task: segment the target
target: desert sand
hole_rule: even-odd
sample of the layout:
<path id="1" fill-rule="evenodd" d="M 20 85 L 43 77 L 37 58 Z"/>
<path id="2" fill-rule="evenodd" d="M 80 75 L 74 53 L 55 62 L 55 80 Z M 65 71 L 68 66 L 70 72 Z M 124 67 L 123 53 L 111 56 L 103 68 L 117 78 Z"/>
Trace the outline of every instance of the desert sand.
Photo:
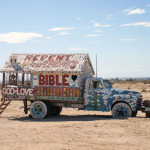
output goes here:
<path id="1" fill-rule="evenodd" d="M 54 117 L 49 117 L 45 119 L 34 119 L 27 117 L 30 115 L 25 115 L 22 108 L 23 104 L 21 101 L 18 102 L 12 101 L 5 111 L 0 117 L 0 150 L 50 150 L 48 149 L 57 150 L 82 150 L 93 149 L 118 150 L 122 149 L 124 150 L 128 149 L 133 150 L 146 150 L 150 149 L 150 118 L 145 118 L 145 113 L 139 112 L 138 113 L 137 117 L 133 117 L 126 119 L 113 119 L 110 112 L 105 113 L 101 112 L 87 111 L 78 111 L 75 109 L 63 109 L 60 116 Z M 131 84 L 130 83 L 122 84 L 115 83 L 113 86 L 116 88 L 120 88 L 134 90 L 140 91 L 143 96 L 143 99 L 150 99 L 150 84 L 139 83 Z"/>

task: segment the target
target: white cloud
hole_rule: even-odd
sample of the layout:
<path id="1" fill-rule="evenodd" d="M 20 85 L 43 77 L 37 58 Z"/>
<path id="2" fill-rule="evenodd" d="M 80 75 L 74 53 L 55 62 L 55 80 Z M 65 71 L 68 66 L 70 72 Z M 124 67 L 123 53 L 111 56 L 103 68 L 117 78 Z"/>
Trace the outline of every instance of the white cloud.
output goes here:
<path id="1" fill-rule="evenodd" d="M 149 7 L 150 7 L 150 4 L 146 5 Z"/>
<path id="2" fill-rule="evenodd" d="M 48 40 L 52 38 L 49 36 L 44 36 L 42 40 L 32 40 L 31 43 L 44 42 L 48 41 Z"/>
<path id="3" fill-rule="evenodd" d="M 102 43 L 102 41 L 90 41 L 91 45 L 92 44 Z"/>
<path id="4" fill-rule="evenodd" d="M 66 50 L 77 51 L 83 51 L 87 49 L 84 48 L 74 47 L 70 47 Z"/>
<path id="5" fill-rule="evenodd" d="M 49 35 L 48 37 L 44 37 L 47 39 L 51 39 L 51 37 Z"/>
<path id="6" fill-rule="evenodd" d="M 95 30 L 95 32 L 100 33 L 105 31 L 99 30 Z"/>
<path id="7" fill-rule="evenodd" d="M 150 27 L 150 22 L 138 22 L 136 23 L 123 24 L 119 26 L 139 26 Z"/>
<path id="8" fill-rule="evenodd" d="M 69 35 L 69 32 L 65 31 L 63 32 L 58 33 L 58 35 Z"/>
<path id="9" fill-rule="evenodd" d="M 7 33 L 0 33 L 0 42 L 13 43 L 24 43 L 32 39 L 32 38 L 43 37 L 43 35 L 36 33 L 34 33 L 30 32 L 32 33 L 18 32 L 11 32 Z"/>
<path id="10" fill-rule="evenodd" d="M 49 29 L 49 31 L 60 31 L 73 30 L 75 28 L 71 27 L 57 27 L 55 28 Z"/>
<path id="11" fill-rule="evenodd" d="M 96 22 L 95 22 L 93 26 L 96 27 L 109 27 L 113 25 L 103 25 Z"/>
<path id="12" fill-rule="evenodd" d="M 79 17 L 75 19 L 80 20 L 81 20 L 81 17 Z"/>
<path id="13" fill-rule="evenodd" d="M 35 40 L 31 41 L 31 43 L 35 43 L 42 42 L 42 40 Z"/>
<path id="14" fill-rule="evenodd" d="M 128 42 L 138 40 L 136 39 L 119 39 L 122 41 L 127 41 Z"/>
<path id="15" fill-rule="evenodd" d="M 97 21 L 95 21 L 95 20 L 91 20 L 92 23 Z"/>
<path id="16" fill-rule="evenodd" d="M 85 36 L 90 37 L 98 37 L 102 35 L 97 34 L 88 34 Z"/>
<path id="17" fill-rule="evenodd" d="M 122 12 L 128 14 L 126 15 L 131 15 L 138 14 L 138 15 L 146 13 L 145 12 L 145 10 L 143 9 L 138 9 L 140 8 L 134 9 L 130 8 L 125 10 Z"/>
<path id="18" fill-rule="evenodd" d="M 110 20 L 111 18 L 112 20 L 112 15 L 110 14 L 109 13 L 106 17 L 106 19 Z"/>

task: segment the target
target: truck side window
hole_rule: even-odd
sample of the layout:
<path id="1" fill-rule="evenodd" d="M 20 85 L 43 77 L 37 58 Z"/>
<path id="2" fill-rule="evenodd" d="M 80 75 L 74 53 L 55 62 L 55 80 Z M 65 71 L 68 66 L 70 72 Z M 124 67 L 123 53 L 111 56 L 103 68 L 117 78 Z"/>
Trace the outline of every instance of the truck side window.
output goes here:
<path id="1" fill-rule="evenodd" d="M 99 81 L 97 84 L 97 88 L 98 88 L 102 89 L 103 87 L 102 83 Z"/>
<path id="2" fill-rule="evenodd" d="M 93 81 L 90 81 L 89 84 L 89 88 L 92 89 L 93 88 L 92 84 L 93 86 Z"/>
<path id="3" fill-rule="evenodd" d="M 95 88 L 99 89 L 103 88 L 103 86 L 101 82 L 99 81 L 93 81 L 93 88 Z"/>

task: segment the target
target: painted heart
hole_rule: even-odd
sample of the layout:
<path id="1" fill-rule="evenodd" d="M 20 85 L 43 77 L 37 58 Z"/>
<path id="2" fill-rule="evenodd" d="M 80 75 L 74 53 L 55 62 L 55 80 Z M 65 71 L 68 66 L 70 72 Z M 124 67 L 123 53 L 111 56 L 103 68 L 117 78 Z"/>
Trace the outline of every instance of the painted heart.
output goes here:
<path id="1" fill-rule="evenodd" d="M 72 79 L 74 82 L 77 78 L 77 75 L 72 75 Z"/>

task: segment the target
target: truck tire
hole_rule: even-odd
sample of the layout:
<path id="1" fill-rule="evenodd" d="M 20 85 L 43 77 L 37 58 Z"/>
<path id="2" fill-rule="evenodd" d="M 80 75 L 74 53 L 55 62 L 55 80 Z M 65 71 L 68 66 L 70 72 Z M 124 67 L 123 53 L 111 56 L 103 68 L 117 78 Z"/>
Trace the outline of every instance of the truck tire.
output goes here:
<path id="1" fill-rule="evenodd" d="M 136 111 L 132 111 L 132 117 L 136 117 L 137 113 L 137 109 Z"/>
<path id="2" fill-rule="evenodd" d="M 146 117 L 149 118 L 150 118 L 150 112 L 146 112 Z"/>
<path id="3" fill-rule="evenodd" d="M 47 104 L 47 109 L 48 113 L 47 116 L 55 116 L 60 115 L 61 111 L 62 111 L 62 107 L 56 106 L 51 106 L 51 103 L 47 101 L 45 101 L 46 106 Z"/>
<path id="4" fill-rule="evenodd" d="M 150 107 L 150 101 L 149 100 L 145 100 L 144 102 L 143 100 L 143 105 L 146 107 Z"/>
<path id="5" fill-rule="evenodd" d="M 35 101 L 31 104 L 30 109 L 30 113 L 33 119 L 34 118 L 45 118 L 47 115 L 47 108 L 46 104 L 42 101 Z"/>
<path id="6" fill-rule="evenodd" d="M 129 105 L 125 103 L 121 102 L 116 104 L 115 104 L 112 109 L 112 114 L 113 118 L 127 118 L 132 116 L 132 111 Z"/>
<path id="7" fill-rule="evenodd" d="M 60 115 L 61 111 L 62 111 L 62 107 L 55 106 L 51 106 L 51 108 L 52 109 L 48 110 L 48 115 L 51 116 L 56 116 Z"/>

